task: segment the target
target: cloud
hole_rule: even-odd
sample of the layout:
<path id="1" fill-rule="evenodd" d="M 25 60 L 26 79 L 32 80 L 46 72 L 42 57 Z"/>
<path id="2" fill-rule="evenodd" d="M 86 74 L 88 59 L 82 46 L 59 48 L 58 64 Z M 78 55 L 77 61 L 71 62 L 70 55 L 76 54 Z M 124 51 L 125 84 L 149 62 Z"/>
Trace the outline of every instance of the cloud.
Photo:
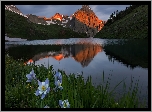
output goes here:
<path id="1" fill-rule="evenodd" d="M 100 10 L 99 6 L 95 5 L 90 5 L 91 8 L 95 13 L 98 18 L 102 20 L 107 20 L 109 18 L 109 14 L 105 12 Z"/>
<path id="2" fill-rule="evenodd" d="M 83 6 L 81 5 L 16 5 L 21 11 L 24 14 L 31 14 L 39 16 L 52 17 L 55 13 L 59 13 L 61 14 L 70 16 L 75 12 Z M 119 10 L 123 10 L 128 6 L 130 5 L 89 5 L 92 10 L 94 11 L 98 18 L 102 20 L 106 20 L 109 19 L 110 15 L 111 14 L 115 11 L 117 10 L 121 11 Z"/>
<path id="3" fill-rule="evenodd" d="M 114 11 L 119 10 L 117 11 L 126 10 L 124 9 L 130 5 L 90 5 L 91 8 L 95 13 L 98 18 L 102 20 L 106 20 L 109 19 L 110 16 Z"/>

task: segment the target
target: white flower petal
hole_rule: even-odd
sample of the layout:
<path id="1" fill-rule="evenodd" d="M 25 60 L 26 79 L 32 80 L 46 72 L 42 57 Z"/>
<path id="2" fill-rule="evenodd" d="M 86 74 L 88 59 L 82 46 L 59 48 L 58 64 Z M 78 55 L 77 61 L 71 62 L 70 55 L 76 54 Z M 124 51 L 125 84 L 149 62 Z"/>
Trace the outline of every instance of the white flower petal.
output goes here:
<path id="1" fill-rule="evenodd" d="M 69 102 L 67 102 L 66 104 L 68 107 L 69 103 Z"/>
<path id="2" fill-rule="evenodd" d="M 45 82 L 42 82 L 42 85 L 45 85 Z"/>
<path id="3" fill-rule="evenodd" d="M 49 85 L 47 84 L 45 85 L 46 89 L 47 89 Z"/>
<path id="4" fill-rule="evenodd" d="M 42 86 L 40 86 L 37 88 L 41 91 L 42 90 Z"/>
<path id="5" fill-rule="evenodd" d="M 59 80 L 57 82 L 58 87 L 59 86 L 61 86 L 61 84 Z"/>
<path id="6" fill-rule="evenodd" d="M 40 94 L 44 93 L 42 92 L 44 91 L 39 91 Z"/>
<path id="7" fill-rule="evenodd" d="M 46 94 L 47 90 L 43 93 Z"/>

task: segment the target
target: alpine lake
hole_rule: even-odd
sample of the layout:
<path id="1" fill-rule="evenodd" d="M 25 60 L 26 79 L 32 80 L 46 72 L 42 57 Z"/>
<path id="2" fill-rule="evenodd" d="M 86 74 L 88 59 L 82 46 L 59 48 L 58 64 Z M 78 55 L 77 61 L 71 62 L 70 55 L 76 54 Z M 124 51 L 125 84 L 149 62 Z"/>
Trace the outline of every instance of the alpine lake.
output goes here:
<path id="1" fill-rule="evenodd" d="M 104 73 L 104 80 L 109 82 L 110 86 L 109 90 L 112 90 L 117 84 L 123 80 L 123 83 L 118 86 L 114 91 L 118 93 L 118 97 L 122 95 L 125 92 L 123 88 L 124 84 L 128 87 L 133 83 L 131 82 L 138 83 L 139 90 L 138 94 L 141 102 L 145 99 L 148 103 L 148 40 L 139 40 L 110 39 L 87 38 L 72 38 L 68 39 L 56 39 L 44 40 L 22 41 L 13 41 L 5 42 L 5 53 L 10 56 L 15 60 L 22 59 L 24 60 L 25 64 L 35 63 L 37 65 L 44 65 L 46 68 L 52 65 L 54 70 L 56 71 L 59 69 L 64 71 L 68 75 L 73 73 L 78 75 L 82 74 L 85 80 L 89 76 L 91 76 L 93 85 L 98 85 L 103 84 L 103 71 Z"/>

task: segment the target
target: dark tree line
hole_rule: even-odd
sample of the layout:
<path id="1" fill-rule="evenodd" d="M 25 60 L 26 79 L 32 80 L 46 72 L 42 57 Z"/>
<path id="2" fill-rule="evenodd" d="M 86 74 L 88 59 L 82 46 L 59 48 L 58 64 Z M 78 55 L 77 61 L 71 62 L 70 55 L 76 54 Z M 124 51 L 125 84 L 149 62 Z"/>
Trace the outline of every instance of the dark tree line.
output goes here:
<path id="1" fill-rule="evenodd" d="M 125 10 L 121 10 L 120 13 L 118 10 L 113 12 L 110 16 L 105 25 L 106 26 L 107 26 L 116 21 L 123 18 L 124 17 L 130 13 L 136 8 L 142 5 L 130 5 L 128 8 L 127 6 Z"/>

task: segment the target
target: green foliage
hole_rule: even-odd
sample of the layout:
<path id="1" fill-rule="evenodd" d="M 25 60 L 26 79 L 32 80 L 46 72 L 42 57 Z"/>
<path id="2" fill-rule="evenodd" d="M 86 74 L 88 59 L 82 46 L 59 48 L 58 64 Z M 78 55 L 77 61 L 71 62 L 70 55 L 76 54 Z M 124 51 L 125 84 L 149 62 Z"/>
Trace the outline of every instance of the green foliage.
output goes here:
<path id="1" fill-rule="evenodd" d="M 120 39 L 118 38 L 125 39 L 147 39 L 148 37 L 148 5 L 142 5 L 140 6 L 132 6 L 124 11 L 119 12 L 115 18 L 111 19 L 108 20 L 106 24 L 101 31 L 100 31 L 93 37 L 98 38 L 115 39 Z M 113 16 L 114 15 L 109 16 L 112 18 Z"/>
<path id="2" fill-rule="evenodd" d="M 75 32 L 68 28 L 63 28 L 63 27 L 56 24 L 46 25 L 36 24 L 31 22 L 26 18 L 10 11 L 6 10 L 5 11 L 5 35 L 6 33 L 8 37 L 15 38 L 19 38 L 31 40 L 38 40 L 53 39 L 70 38 L 86 38 L 87 35 L 85 34 Z"/>
<path id="3" fill-rule="evenodd" d="M 58 101 L 68 99 L 69 103 L 71 104 L 70 108 L 125 108 L 123 107 L 130 108 L 134 108 L 139 106 L 139 104 L 142 109 L 143 105 L 142 105 L 138 102 L 138 98 L 135 93 L 137 92 L 137 88 L 133 89 L 134 93 L 132 95 L 131 92 L 133 91 L 129 91 L 128 94 L 124 94 L 124 95 L 121 99 L 116 102 L 116 101 L 112 92 L 108 92 L 109 82 L 107 81 L 105 88 L 103 85 L 96 87 L 93 86 L 91 82 L 91 77 L 88 77 L 88 80 L 85 82 L 83 77 L 81 75 L 76 77 L 74 74 L 66 75 L 64 71 L 59 71 L 61 72 L 63 77 L 62 82 L 63 90 L 57 92 L 53 91 L 54 85 L 54 78 L 53 76 L 55 73 L 52 66 L 51 65 L 48 69 L 43 66 L 37 66 L 33 64 L 31 65 L 23 65 L 23 61 L 19 60 L 18 61 L 14 60 L 10 57 L 5 55 L 5 107 L 8 108 L 32 108 L 43 107 L 47 105 L 51 108 L 59 108 L 59 106 Z M 33 68 L 37 78 L 41 81 L 44 81 L 47 77 L 50 81 L 51 92 L 50 90 L 50 92 L 41 102 L 39 97 L 35 96 L 34 94 L 37 89 L 37 86 L 33 86 L 33 83 L 28 83 L 27 84 L 26 79 L 27 81 L 26 74 L 28 74 L 32 69 Z M 103 74 L 103 82 L 104 80 L 104 72 Z M 122 82 L 120 82 L 116 87 L 121 83 Z"/>

